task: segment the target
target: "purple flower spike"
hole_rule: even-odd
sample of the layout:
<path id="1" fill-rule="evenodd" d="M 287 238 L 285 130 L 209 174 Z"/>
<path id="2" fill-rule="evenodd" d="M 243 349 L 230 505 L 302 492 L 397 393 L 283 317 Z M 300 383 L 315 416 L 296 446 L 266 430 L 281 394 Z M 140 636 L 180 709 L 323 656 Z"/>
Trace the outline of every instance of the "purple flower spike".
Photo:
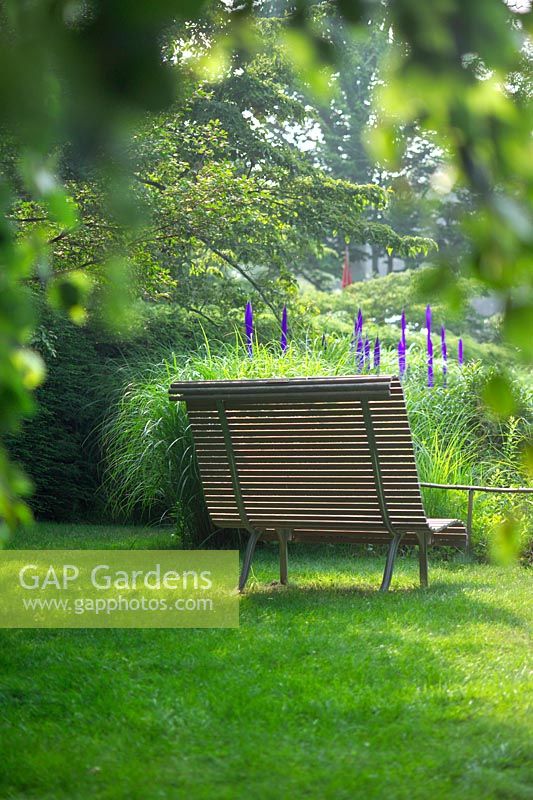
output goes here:
<path id="1" fill-rule="evenodd" d="M 401 380 L 404 377 L 406 369 L 406 354 L 405 343 L 400 339 L 398 346 L 398 354 L 399 376 Z"/>
<path id="2" fill-rule="evenodd" d="M 373 363 L 374 367 L 378 372 L 380 367 L 380 358 L 381 354 L 380 341 L 378 337 L 376 337 L 374 345 L 373 358 Z"/>
<path id="3" fill-rule="evenodd" d="M 428 369 L 428 387 L 433 387 L 434 383 L 433 358 L 433 346 L 431 338 L 431 327 L 432 317 L 430 304 L 428 304 L 426 308 L 426 318 L 427 340 L 427 353 L 428 357 L 427 361 Z"/>
<path id="4" fill-rule="evenodd" d="M 282 311 L 281 334 L 281 341 L 280 339 L 281 350 L 284 354 L 287 348 L 287 342 L 288 324 L 287 309 L 285 304 Z"/>
<path id="5" fill-rule="evenodd" d="M 370 370 L 371 366 L 370 353 L 370 342 L 368 338 L 365 338 L 364 347 L 364 355 L 365 369 Z"/>
<path id="6" fill-rule="evenodd" d="M 357 316 L 354 322 L 354 335 L 352 345 L 358 353 L 358 344 L 359 340 L 362 340 L 363 316 L 360 308 L 359 308 Z"/>
<path id="7" fill-rule="evenodd" d="M 401 320 L 401 338 L 404 345 L 405 347 L 406 343 L 406 320 L 405 311 L 402 311 Z"/>
<path id="8" fill-rule="evenodd" d="M 445 328 L 443 325 L 441 328 L 441 351 L 443 362 L 443 381 L 445 388 L 447 384 L 447 356 L 446 333 Z"/>
<path id="9" fill-rule="evenodd" d="M 427 381 L 429 389 L 434 386 L 434 380 L 433 357 L 433 346 L 432 341 L 430 336 L 428 336 L 427 347 L 428 359 L 427 363 L 428 367 L 428 376 Z"/>
<path id="10" fill-rule="evenodd" d="M 358 373 L 362 372 L 364 365 L 364 349 L 363 342 L 361 337 L 358 337 L 356 345 L 356 367 Z"/>
<path id="11" fill-rule="evenodd" d="M 362 337 L 363 323 L 363 317 L 361 309 L 359 307 L 358 312 L 355 333 L 355 335 L 356 339 Z"/>
<path id="12" fill-rule="evenodd" d="M 253 315 L 252 306 L 249 300 L 246 305 L 245 316 L 245 327 L 246 345 L 248 356 L 252 358 L 253 350 L 253 337 L 254 333 L 253 320 Z"/>
<path id="13" fill-rule="evenodd" d="M 463 341 L 461 337 L 458 342 L 458 363 L 460 367 L 462 367 L 464 362 L 463 345 Z"/>

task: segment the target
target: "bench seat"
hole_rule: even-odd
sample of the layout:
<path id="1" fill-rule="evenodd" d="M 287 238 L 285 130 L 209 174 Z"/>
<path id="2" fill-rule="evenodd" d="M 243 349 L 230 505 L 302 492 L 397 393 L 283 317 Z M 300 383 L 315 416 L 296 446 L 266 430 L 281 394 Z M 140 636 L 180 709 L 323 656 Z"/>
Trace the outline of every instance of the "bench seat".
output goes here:
<path id="1" fill-rule="evenodd" d="M 287 545 L 288 541 L 374 543 L 390 543 L 381 589 L 388 590 L 399 543 L 418 545 L 421 585 L 427 585 L 427 551 L 428 545 L 465 546 L 467 537 L 462 521 L 454 519 L 428 519 L 424 511 L 411 432 L 401 382 L 394 376 L 359 375 L 353 376 L 252 380 L 176 382 L 170 386 L 170 400 L 186 403 L 206 505 L 215 527 L 247 530 L 250 536 L 239 585 L 244 589 L 257 540 L 279 539 L 281 582 L 287 581 Z"/>

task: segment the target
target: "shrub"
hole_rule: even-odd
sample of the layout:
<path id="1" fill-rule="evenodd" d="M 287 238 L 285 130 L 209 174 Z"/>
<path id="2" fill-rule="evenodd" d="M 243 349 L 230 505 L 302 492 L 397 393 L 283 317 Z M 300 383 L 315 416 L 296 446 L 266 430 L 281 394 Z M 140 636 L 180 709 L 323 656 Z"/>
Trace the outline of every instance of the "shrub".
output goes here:
<path id="1" fill-rule="evenodd" d="M 201 340 L 202 332 L 198 322 L 179 307 L 144 304 L 139 308 L 134 327 L 120 335 L 102 329 L 94 318 L 86 327 L 77 327 L 61 314 L 53 312 L 36 296 L 40 314 L 40 324 L 32 344 L 43 356 L 47 365 L 47 380 L 36 392 L 37 411 L 7 443 L 12 456 L 21 463 L 35 485 L 30 503 L 37 517 L 69 521 L 106 521 L 106 507 L 101 489 L 101 455 L 99 429 L 110 408 L 115 406 L 125 385 L 138 364 L 159 360 L 171 346 L 192 347 Z"/>
<path id="2" fill-rule="evenodd" d="M 351 336 L 357 309 L 361 308 L 369 335 L 375 336 L 378 332 L 384 344 L 392 348 L 397 346 L 400 335 L 400 317 L 402 309 L 407 309 L 408 344 L 423 352 L 425 348 L 425 335 L 421 332 L 425 322 L 426 304 L 431 303 L 435 332 L 444 324 L 447 329 L 450 354 L 457 353 L 458 338 L 463 337 L 468 360 L 480 360 L 484 363 L 498 363 L 515 359 L 514 352 L 500 343 L 499 328 L 499 315 L 483 318 L 467 302 L 474 296 L 481 296 L 487 291 L 472 279 L 460 278 L 455 285 L 459 295 L 449 296 L 431 286 L 433 271 L 427 268 L 407 271 L 353 284 L 342 292 L 322 292 L 308 288 L 299 296 L 291 317 L 294 323 L 292 332 L 300 334 L 303 325 L 316 335 Z"/>
<path id="3" fill-rule="evenodd" d="M 45 316 L 34 343 L 45 355 L 48 371 L 46 383 L 36 391 L 37 407 L 35 415 L 24 422 L 19 433 L 9 439 L 8 445 L 13 457 L 21 462 L 34 483 L 34 493 L 31 504 L 37 516 L 62 520 L 95 519 L 103 508 L 103 502 L 99 502 L 98 456 L 95 452 L 95 444 L 90 435 L 103 413 L 102 402 L 102 374 L 101 363 L 94 342 L 86 331 L 76 328 L 68 321 L 50 313 Z"/>

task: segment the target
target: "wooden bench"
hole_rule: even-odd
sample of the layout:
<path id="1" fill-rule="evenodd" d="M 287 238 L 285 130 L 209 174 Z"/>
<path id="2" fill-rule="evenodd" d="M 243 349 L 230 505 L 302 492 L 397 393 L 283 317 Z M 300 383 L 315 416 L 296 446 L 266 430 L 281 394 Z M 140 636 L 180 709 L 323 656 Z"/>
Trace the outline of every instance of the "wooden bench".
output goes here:
<path id="1" fill-rule="evenodd" d="M 390 544 L 381 589 L 388 590 L 400 542 L 418 545 L 421 586 L 428 584 L 427 547 L 434 544 L 465 546 L 467 533 L 460 519 L 428 519 L 424 511 L 404 397 L 400 380 L 391 376 L 370 376 L 255 380 L 178 382 L 170 386 L 170 400 L 186 402 L 207 508 L 214 526 L 245 529 L 250 533 L 238 588 L 244 589 L 257 540 L 280 540 L 280 583 L 287 583 L 287 541 Z"/>

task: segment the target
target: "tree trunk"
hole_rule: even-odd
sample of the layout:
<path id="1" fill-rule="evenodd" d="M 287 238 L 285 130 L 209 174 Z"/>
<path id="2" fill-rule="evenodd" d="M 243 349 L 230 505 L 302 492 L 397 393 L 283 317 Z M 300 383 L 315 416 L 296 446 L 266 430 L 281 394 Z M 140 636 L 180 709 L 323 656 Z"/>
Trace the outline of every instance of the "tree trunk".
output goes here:
<path id="1" fill-rule="evenodd" d="M 350 253 L 352 259 L 351 262 L 351 271 L 353 282 L 359 282 L 365 280 L 366 276 L 366 271 L 365 267 L 366 255 L 363 251 L 356 249 L 355 252 Z"/>
<path id="2" fill-rule="evenodd" d="M 379 252 L 376 246 L 372 245 L 372 253 L 371 257 L 372 267 L 372 274 L 375 278 L 379 276 L 379 266 L 378 268 L 379 260 Z"/>

